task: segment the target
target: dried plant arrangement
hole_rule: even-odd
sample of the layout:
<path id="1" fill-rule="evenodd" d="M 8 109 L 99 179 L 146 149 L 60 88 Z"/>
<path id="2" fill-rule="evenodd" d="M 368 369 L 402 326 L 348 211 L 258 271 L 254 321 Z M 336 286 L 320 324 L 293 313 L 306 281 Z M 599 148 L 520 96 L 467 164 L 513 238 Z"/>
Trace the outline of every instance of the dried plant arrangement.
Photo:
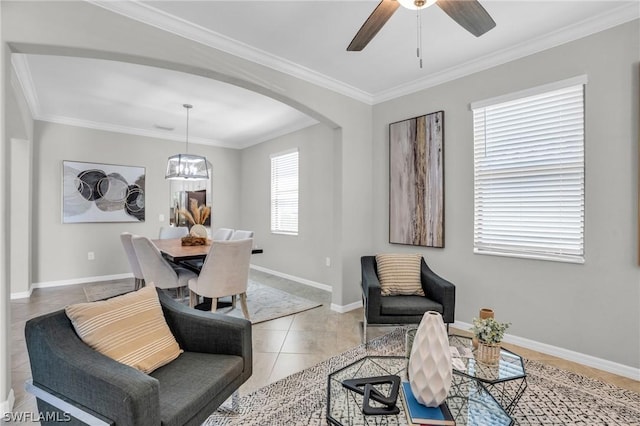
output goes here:
<path id="1" fill-rule="evenodd" d="M 179 210 L 179 214 L 183 217 L 192 225 L 200 224 L 200 225 L 204 224 L 207 219 L 210 215 L 211 211 L 211 207 L 203 205 L 198 206 L 198 200 L 191 198 L 189 200 L 189 211 L 183 208 Z"/>

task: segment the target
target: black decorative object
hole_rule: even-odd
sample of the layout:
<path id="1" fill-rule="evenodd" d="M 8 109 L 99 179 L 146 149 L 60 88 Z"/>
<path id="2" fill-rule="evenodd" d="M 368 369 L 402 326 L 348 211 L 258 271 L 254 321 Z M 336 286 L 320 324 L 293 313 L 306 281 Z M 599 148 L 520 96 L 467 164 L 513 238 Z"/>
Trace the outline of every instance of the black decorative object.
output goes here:
<path id="1" fill-rule="evenodd" d="M 390 415 L 399 414 L 400 410 L 396 405 L 400 384 L 400 377 L 396 375 L 388 375 L 386 376 L 381 376 L 351 379 L 342 381 L 342 385 L 349 390 L 356 392 L 364 396 L 362 410 L 365 415 Z M 391 385 L 391 389 L 388 395 L 383 394 L 373 386 L 387 384 Z M 370 404 L 370 399 L 384 406 L 381 407 L 375 407 Z"/>

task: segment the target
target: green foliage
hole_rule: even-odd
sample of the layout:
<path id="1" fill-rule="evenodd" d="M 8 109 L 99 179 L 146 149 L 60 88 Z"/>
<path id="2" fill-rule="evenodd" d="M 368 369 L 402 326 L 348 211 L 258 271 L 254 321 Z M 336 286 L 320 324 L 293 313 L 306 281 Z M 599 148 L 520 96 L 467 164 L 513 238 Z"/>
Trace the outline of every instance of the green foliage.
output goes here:
<path id="1" fill-rule="evenodd" d="M 479 319 L 474 317 L 473 322 L 473 326 L 471 329 L 477 339 L 486 344 L 495 344 L 501 342 L 504 336 L 505 331 L 512 323 L 502 323 L 498 322 L 493 318 Z"/>

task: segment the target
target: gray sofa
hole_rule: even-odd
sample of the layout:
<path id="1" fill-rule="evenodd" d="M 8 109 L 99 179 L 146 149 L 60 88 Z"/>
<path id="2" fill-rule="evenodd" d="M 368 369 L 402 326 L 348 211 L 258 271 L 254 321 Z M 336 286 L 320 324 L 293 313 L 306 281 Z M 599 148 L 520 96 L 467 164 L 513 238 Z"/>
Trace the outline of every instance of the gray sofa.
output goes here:
<path id="1" fill-rule="evenodd" d="M 445 324 L 453 323 L 455 314 L 455 286 L 451 283 L 434 273 L 428 266 L 423 257 L 421 261 L 421 284 L 426 296 L 409 295 L 381 296 L 381 288 L 377 273 L 377 265 L 375 256 L 362 256 L 361 261 L 362 287 L 364 307 L 364 339 L 366 343 L 366 325 L 373 324 L 381 325 L 404 324 L 418 324 L 426 311 L 438 311 L 442 316 Z"/>
<path id="2" fill-rule="evenodd" d="M 184 352 L 178 358 L 148 375 L 111 359 L 95 351 L 81 341 L 63 310 L 35 318 L 26 323 L 25 332 L 32 373 L 32 382 L 26 387 L 37 396 L 38 410 L 44 414 L 42 424 L 56 424 L 56 420 L 65 424 L 97 424 L 100 420 L 107 424 L 140 426 L 151 425 L 199 425 L 245 382 L 252 375 L 252 346 L 251 323 L 246 320 L 218 314 L 196 311 L 174 301 L 161 290 L 157 290 L 167 324 Z M 69 423 L 69 411 L 75 414 Z"/>

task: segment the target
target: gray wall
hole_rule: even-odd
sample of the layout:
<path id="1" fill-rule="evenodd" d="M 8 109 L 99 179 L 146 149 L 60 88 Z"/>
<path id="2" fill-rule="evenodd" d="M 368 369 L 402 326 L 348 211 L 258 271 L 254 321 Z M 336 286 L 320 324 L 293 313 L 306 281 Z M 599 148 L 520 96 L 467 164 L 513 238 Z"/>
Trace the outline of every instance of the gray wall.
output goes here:
<path id="1" fill-rule="evenodd" d="M 511 334 L 635 367 L 640 367 L 640 268 L 638 264 L 638 120 L 640 41 L 638 20 L 601 33 L 436 87 L 374 106 L 374 168 L 381 172 L 374 175 L 374 186 L 380 188 L 374 199 L 375 246 L 378 251 L 422 252 L 433 269 L 457 285 L 456 320 L 470 323 L 480 307 L 493 307 L 499 320 L 512 322 Z M 572 77 L 587 73 L 589 81 L 586 87 L 586 200 L 585 235 L 586 263 L 582 265 L 473 254 L 473 147 L 471 102 Z M 430 249 L 388 244 L 388 123 L 439 110 L 445 110 L 445 249 Z"/>
<path id="2" fill-rule="evenodd" d="M 34 179 L 33 278 L 33 283 L 45 283 L 128 273 L 130 269 L 119 239 L 119 233 L 126 231 L 157 239 L 159 227 L 168 225 L 170 200 L 169 182 L 164 179 L 167 158 L 185 148 L 183 143 L 36 121 L 34 141 Z M 61 176 L 63 160 L 81 161 L 146 167 L 146 220 L 142 223 L 61 224 Z M 213 197 L 212 201 L 214 222 L 233 227 L 239 226 L 239 209 L 240 153 L 234 150 L 191 144 L 190 152 L 205 155 L 213 165 Z M 95 252 L 95 260 L 89 261 L 86 254 L 90 251 Z M 165 222 L 159 222 L 159 214 L 165 215 Z"/>
<path id="3" fill-rule="evenodd" d="M 265 249 L 265 253 L 252 257 L 252 264 L 327 285 L 332 285 L 333 279 L 331 273 L 336 267 L 326 267 L 325 258 L 334 258 L 333 235 L 333 149 L 333 130 L 324 125 L 319 124 L 242 150 L 242 188 L 241 219 L 242 227 L 255 231 L 255 242 Z M 272 234 L 270 230 L 270 155 L 295 147 L 299 149 L 299 235 L 295 236 L 278 234 Z"/>
<path id="4" fill-rule="evenodd" d="M 110 12 L 85 2 L 2 2 L 4 41 L 23 53 L 63 54 L 125 61 L 187 72 L 235 84 L 280 100 L 306 113 L 335 130 L 334 142 L 340 150 L 333 156 L 341 169 L 335 173 L 334 190 L 334 235 L 341 235 L 340 243 L 335 249 L 338 259 L 333 263 L 339 272 L 336 276 L 332 301 L 339 306 L 360 300 L 359 279 L 359 257 L 371 247 L 371 153 L 371 131 L 372 107 L 348 97 L 263 66 L 193 42 L 189 40 Z"/>

